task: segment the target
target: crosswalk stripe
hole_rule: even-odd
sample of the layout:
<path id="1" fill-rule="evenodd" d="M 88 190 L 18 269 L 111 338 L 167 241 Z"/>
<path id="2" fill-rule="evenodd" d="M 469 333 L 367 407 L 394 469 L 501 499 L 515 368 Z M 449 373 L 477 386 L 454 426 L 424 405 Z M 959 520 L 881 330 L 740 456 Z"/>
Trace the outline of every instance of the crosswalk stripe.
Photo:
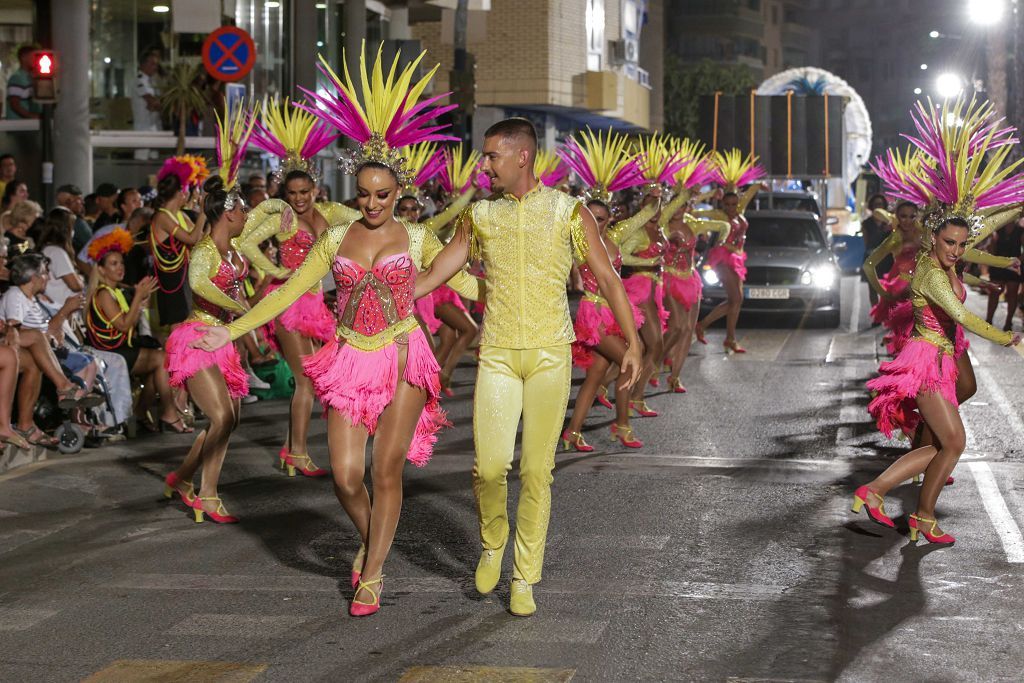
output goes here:
<path id="1" fill-rule="evenodd" d="M 1009 563 L 1024 563 L 1024 538 L 1019 527 L 1011 514 L 998 486 L 990 466 L 985 462 L 972 462 L 968 465 L 975 481 L 983 504 L 991 520 L 1005 552 Z"/>

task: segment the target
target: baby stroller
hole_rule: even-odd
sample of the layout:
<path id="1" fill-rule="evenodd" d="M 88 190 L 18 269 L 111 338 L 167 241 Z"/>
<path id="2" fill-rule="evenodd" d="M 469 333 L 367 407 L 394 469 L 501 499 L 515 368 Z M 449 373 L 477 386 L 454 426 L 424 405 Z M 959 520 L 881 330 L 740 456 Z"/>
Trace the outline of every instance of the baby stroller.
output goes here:
<path id="1" fill-rule="evenodd" d="M 69 381 L 84 388 L 85 382 L 74 373 L 82 369 L 82 363 L 94 361 L 101 366 L 90 394 L 78 407 L 66 410 L 59 407 L 56 389 L 53 384 L 44 378 L 35 412 L 36 421 L 46 431 L 53 429 L 59 452 L 66 454 L 76 454 L 86 445 L 96 447 L 119 432 L 118 425 L 110 426 L 115 413 L 109 387 L 104 377 L 104 363 L 102 359 L 96 358 L 67 338 L 65 342 L 68 347 L 59 347 L 56 352 L 62 370 Z"/>

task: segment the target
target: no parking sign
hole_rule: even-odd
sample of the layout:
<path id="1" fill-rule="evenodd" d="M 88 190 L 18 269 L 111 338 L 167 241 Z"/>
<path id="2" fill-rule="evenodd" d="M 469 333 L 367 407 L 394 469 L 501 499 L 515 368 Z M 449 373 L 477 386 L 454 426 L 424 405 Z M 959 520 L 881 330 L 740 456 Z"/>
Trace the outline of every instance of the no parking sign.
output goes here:
<path id="1" fill-rule="evenodd" d="M 223 26 L 210 34 L 204 42 L 202 50 L 203 63 L 208 73 L 218 80 L 231 82 L 242 79 L 251 71 L 256 59 L 255 45 L 250 35 L 242 29 L 231 26 Z"/>

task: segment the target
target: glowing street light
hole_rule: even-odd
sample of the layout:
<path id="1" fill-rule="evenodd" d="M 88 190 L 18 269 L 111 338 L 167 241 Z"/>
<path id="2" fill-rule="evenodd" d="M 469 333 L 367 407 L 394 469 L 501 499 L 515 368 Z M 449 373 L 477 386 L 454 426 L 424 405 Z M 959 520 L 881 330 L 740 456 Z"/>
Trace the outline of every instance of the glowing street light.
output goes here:
<path id="1" fill-rule="evenodd" d="M 940 37 L 940 32 L 936 30 L 932 30 L 929 34 L 930 37 L 934 39 Z"/>
<path id="2" fill-rule="evenodd" d="M 985 26 L 990 26 L 995 24 L 1001 20 L 1005 12 L 1006 6 L 1005 0 L 967 0 L 966 7 L 968 18 L 974 23 Z"/>
<path id="3" fill-rule="evenodd" d="M 921 71 L 922 70 L 926 70 L 928 69 L 928 65 L 926 63 L 922 63 L 920 66 Z"/>
<path id="4" fill-rule="evenodd" d="M 916 87 L 913 91 L 915 95 L 919 95 L 922 94 L 922 90 L 920 87 Z"/>
<path id="5" fill-rule="evenodd" d="M 946 72 L 939 75 L 935 82 L 935 88 L 938 95 L 943 98 L 947 99 L 955 97 L 962 92 L 964 85 L 963 79 L 956 74 L 950 72 Z"/>

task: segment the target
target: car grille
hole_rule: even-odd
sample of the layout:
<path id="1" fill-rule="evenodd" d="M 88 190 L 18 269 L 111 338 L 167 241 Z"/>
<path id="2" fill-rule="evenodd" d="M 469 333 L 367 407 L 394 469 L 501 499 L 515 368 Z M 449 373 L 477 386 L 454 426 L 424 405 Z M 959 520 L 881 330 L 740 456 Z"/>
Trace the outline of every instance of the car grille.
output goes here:
<path id="1" fill-rule="evenodd" d="M 799 283 L 800 273 L 800 268 L 765 266 L 753 266 L 747 268 L 747 277 L 745 283 L 748 286 L 773 285 L 795 285 Z"/>

